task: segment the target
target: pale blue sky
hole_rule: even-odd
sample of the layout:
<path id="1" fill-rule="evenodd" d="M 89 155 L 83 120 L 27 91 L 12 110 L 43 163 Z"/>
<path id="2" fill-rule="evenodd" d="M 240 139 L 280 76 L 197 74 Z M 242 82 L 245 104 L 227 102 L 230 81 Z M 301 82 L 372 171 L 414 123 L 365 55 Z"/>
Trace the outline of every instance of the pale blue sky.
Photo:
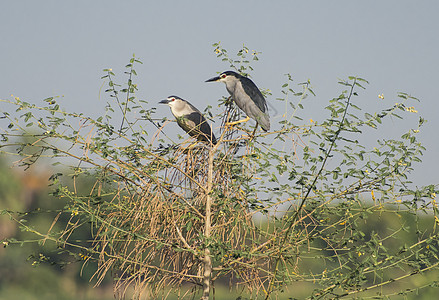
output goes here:
<path id="1" fill-rule="evenodd" d="M 439 21 L 437 17 L 439 1 L 179 1 L 9 1 L 2 4 L 0 14 L 1 53 L 0 58 L 0 98 L 7 98 L 13 94 L 28 102 L 37 103 L 49 96 L 64 95 L 62 102 L 67 109 L 95 116 L 102 114 L 106 100 L 100 93 L 102 68 L 113 68 L 122 82 L 123 67 L 134 53 L 145 63 L 137 67 L 139 89 L 138 98 L 149 100 L 152 105 L 171 94 L 180 95 L 202 109 L 209 103 L 215 107 L 215 100 L 226 94 L 223 84 L 208 84 L 203 81 L 229 68 L 213 54 L 212 44 L 219 41 L 231 53 L 235 53 L 243 44 L 262 53 L 260 59 L 254 66 L 253 78 L 260 88 L 270 89 L 274 94 L 268 99 L 273 108 L 279 104 L 274 99 L 280 95 L 280 87 L 285 81 L 283 74 L 290 72 L 297 83 L 310 79 L 317 95 L 309 104 L 315 111 L 308 112 L 305 117 L 324 118 L 321 108 L 342 90 L 336 80 L 352 75 L 357 75 L 370 81 L 368 88 L 358 99 L 365 102 L 362 106 L 374 111 L 397 102 L 396 92 L 406 92 L 422 100 L 412 105 L 429 121 L 418 136 L 427 147 L 424 162 L 414 174 L 415 184 L 438 183 L 439 123 L 437 119 L 439 108 L 437 93 L 439 65 Z M 387 125 L 384 133 L 402 135 L 405 122 L 395 120 Z M 157 113 L 170 117 L 168 107 L 159 107 Z M 382 93 L 386 96 L 383 101 L 376 96 Z M 372 141 L 380 136 L 376 133 L 370 137 Z M 408 116 L 414 126 L 416 118 Z"/>

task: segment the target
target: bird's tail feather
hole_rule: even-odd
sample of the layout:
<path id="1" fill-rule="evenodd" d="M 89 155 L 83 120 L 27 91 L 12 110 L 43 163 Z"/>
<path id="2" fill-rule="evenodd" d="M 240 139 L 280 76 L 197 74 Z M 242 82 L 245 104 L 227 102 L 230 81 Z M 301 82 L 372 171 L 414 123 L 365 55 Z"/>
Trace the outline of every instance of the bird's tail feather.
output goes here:
<path id="1" fill-rule="evenodd" d="M 268 114 L 264 113 L 261 113 L 256 120 L 261 127 L 264 131 L 269 131 L 270 129 L 270 122 Z"/>

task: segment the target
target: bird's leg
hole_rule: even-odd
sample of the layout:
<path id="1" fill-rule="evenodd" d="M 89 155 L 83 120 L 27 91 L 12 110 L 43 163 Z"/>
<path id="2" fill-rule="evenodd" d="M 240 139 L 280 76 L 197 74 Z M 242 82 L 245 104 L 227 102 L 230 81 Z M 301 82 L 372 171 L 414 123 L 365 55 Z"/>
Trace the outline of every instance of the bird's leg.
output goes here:
<path id="1" fill-rule="evenodd" d="M 258 123 L 256 123 L 256 126 L 252 133 L 252 134 L 247 135 L 243 135 L 243 138 L 248 138 L 249 141 L 252 141 L 254 139 L 256 131 L 258 127 Z"/>
<path id="2" fill-rule="evenodd" d="M 233 126 L 240 123 L 246 122 L 250 120 L 250 116 L 249 118 L 248 116 L 244 119 L 232 122 L 226 122 L 226 125 L 229 126 Z"/>
<path id="3" fill-rule="evenodd" d="M 251 140 L 254 138 L 256 131 L 258 127 L 258 123 L 257 122 L 255 128 L 250 137 L 250 141 Z"/>

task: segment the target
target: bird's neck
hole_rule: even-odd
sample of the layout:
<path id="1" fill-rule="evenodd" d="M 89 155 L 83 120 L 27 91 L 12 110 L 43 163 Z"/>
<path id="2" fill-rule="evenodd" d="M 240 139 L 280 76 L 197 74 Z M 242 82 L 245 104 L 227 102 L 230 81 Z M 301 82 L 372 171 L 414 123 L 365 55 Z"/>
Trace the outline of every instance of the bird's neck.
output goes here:
<path id="1" fill-rule="evenodd" d="M 187 115 L 193 112 L 190 108 L 190 107 L 191 106 L 182 104 L 183 105 L 178 105 L 171 107 L 171 111 L 172 113 L 175 117 L 179 117 Z"/>
<path id="2" fill-rule="evenodd" d="M 230 95 L 233 95 L 233 92 L 235 89 L 236 82 L 234 81 L 229 81 L 227 82 L 226 83 L 226 88 Z"/>

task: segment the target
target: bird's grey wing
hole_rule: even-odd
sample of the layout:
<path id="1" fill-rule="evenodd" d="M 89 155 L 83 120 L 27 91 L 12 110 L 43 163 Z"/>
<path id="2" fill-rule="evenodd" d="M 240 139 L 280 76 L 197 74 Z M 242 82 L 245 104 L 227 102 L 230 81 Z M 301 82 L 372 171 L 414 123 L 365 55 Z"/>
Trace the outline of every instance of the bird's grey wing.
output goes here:
<path id="1" fill-rule="evenodd" d="M 211 131 L 210 127 L 206 120 L 198 110 L 194 112 L 177 118 L 178 125 L 190 135 L 195 137 L 199 140 L 210 142 L 211 139 L 214 144 L 217 141 Z"/>
<path id="2" fill-rule="evenodd" d="M 191 122 L 184 117 L 186 116 L 179 116 L 181 117 L 176 117 L 177 124 L 187 133 L 191 135 L 192 135 L 191 132 L 193 130 L 194 126 L 194 124 L 190 124 L 193 122 Z"/>
<path id="3" fill-rule="evenodd" d="M 191 109 L 195 112 L 190 114 L 193 116 L 189 116 L 194 122 L 197 126 L 198 129 L 201 133 L 202 138 L 198 137 L 200 138 L 197 139 L 209 142 L 212 141 L 213 144 L 216 144 L 216 139 L 213 133 L 212 132 L 211 128 L 207 121 L 204 117 L 202 113 L 194 106 L 191 103 L 187 102 L 187 103 L 191 108 Z M 206 139 L 203 137 L 207 137 Z M 195 115 L 198 114 L 199 116 Z"/>
<path id="4" fill-rule="evenodd" d="M 241 84 L 245 92 L 255 103 L 260 110 L 265 113 L 267 109 L 267 105 L 266 101 L 264 97 L 256 85 L 250 79 L 245 77 L 241 77 L 240 80 L 241 80 Z"/>
<path id="5" fill-rule="evenodd" d="M 205 141 L 210 142 L 210 141 L 214 144 L 216 144 L 216 137 L 215 137 L 209 124 L 208 124 L 206 119 L 202 116 L 200 127 L 199 127 L 204 137 L 206 137 L 207 140 Z"/>

